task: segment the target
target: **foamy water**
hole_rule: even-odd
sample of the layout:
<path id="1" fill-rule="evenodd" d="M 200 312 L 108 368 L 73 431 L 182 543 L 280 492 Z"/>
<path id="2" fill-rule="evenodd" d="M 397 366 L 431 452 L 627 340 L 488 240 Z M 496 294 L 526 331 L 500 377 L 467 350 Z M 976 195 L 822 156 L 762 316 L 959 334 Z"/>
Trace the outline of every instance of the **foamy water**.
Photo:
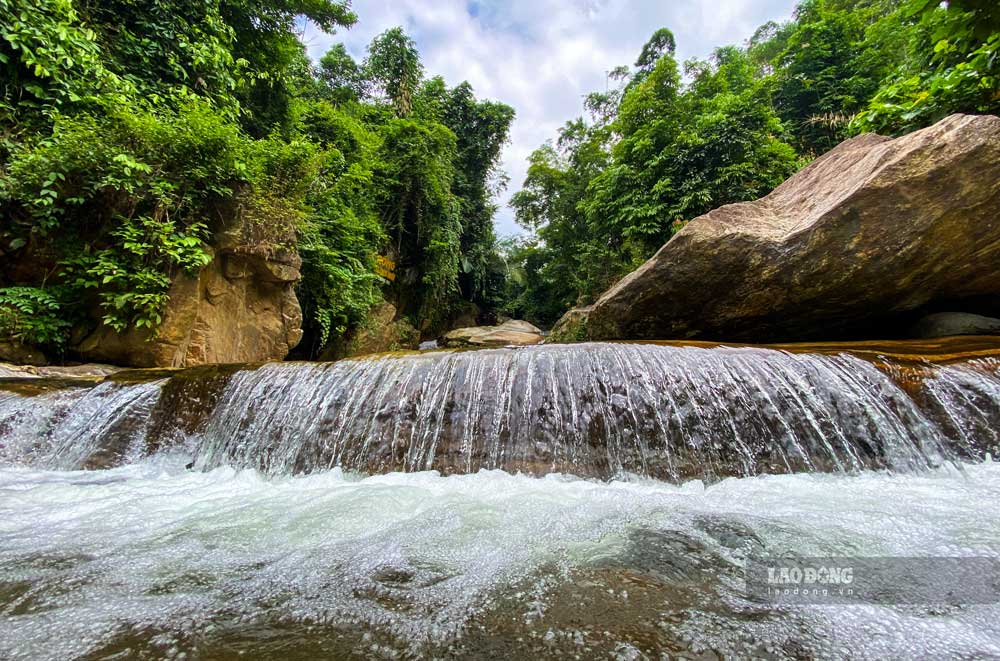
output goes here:
<path id="1" fill-rule="evenodd" d="M 183 469 L 188 457 L 160 457 L 103 472 L 63 472 L 13 468 L 0 470 L 0 658 L 231 658 L 238 654 L 286 659 L 353 654 L 378 658 L 431 654 L 487 653 L 481 640 L 508 640 L 507 653 L 533 646 L 553 653 L 640 658 L 644 647 L 790 658 L 798 654 L 820 658 L 987 658 L 1000 656 L 1000 609 L 996 605 L 934 608 L 877 606 L 768 608 L 746 603 L 741 582 L 733 580 L 749 550 L 805 555 L 998 556 L 1000 548 L 1000 464 L 988 463 L 902 475 L 882 473 L 788 475 L 724 480 L 708 487 L 693 482 L 677 486 L 649 480 L 598 482 L 557 475 L 540 478 L 490 471 L 446 477 L 431 472 L 360 477 L 332 471 L 297 477 L 265 477 L 255 471 L 224 468 L 202 473 Z M 696 549 L 690 557 L 712 557 L 720 568 L 694 577 L 695 591 L 677 592 L 656 566 L 676 539 Z M 564 614 L 568 589 L 609 596 L 605 623 L 595 629 Z M 627 620 L 659 633 L 643 638 L 623 623 Z"/>

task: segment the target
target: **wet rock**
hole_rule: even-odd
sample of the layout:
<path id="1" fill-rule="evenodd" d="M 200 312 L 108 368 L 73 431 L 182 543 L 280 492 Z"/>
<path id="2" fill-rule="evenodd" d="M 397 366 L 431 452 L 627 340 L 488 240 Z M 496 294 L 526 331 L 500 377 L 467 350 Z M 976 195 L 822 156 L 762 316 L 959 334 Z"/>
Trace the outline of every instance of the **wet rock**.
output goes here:
<path id="1" fill-rule="evenodd" d="M 603 295 L 589 314 L 588 329 L 590 339 L 708 339 L 761 342 L 833 339 L 879 333 L 893 324 L 908 325 L 911 314 L 932 304 L 975 300 L 994 305 L 1000 298 L 1000 218 L 1000 117 L 953 115 L 926 129 L 894 139 L 869 134 L 850 139 L 818 159 L 759 201 L 724 206 L 690 222 L 647 262 Z"/>
<path id="2" fill-rule="evenodd" d="M 1000 334 L 1000 319 L 974 314 L 959 312 L 942 312 L 928 315 L 924 317 L 911 327 L 909 333 L 911 337 L 924 339 L 950 336 L 969 335 L 981 335 Z"/>
<path id="3" fill-rule="evenodd" d="M 0 378 L 38 378 L 37 374 L 33 373 L 29 366 L 18 365 L 7 363 L 0 363 Z"/>
<path id="4" fill-rule="evenodd" d="M 2 341 L 0 344 L 0 360 L 18 365 L 31 365 L 35 366 L 46 365 L 48 361 L 45 355 L 40 351 L 34 348 L 15 341 Z"/>
<path id="5" fill-rule="evenodd" d="M 479 326 L 456 329 L 444 335 L 439 342 L 442 347 L 455 348 L 486 347 L 499 347 L 515 345 L 533 345 L 541 343 L 543 339 L 542 331 L 528 322 L 519 320 L 509 320 L 497 326 Z"/>
<path id="6" fill-rule="evenodd" d="M 405 319 L 397 319 L 397 308 L 389 303 L 381 303 L 372 308 L 366 321 L 357 328 L 344 346 L 334 346 L 322 355 L 322 359 L 329 360 L 402 350 L 414 349 L 418 347 L 420 339 L 419 331 Z"/>
<path id="7" fill-rule="evenodd" d="M 57 366 L 50 366 L 34 368 L 32 371 L 38 375 L 44 377 L 71 378 L 80 378 L 101 379 L 105 377 L 116 373 L 122 370 L 123 368 L 111 365 L 94 363 L 86 363 L 88 364 Z"/>
<path id="8" fill-rule="evenodd" d="M 70 379 L 78 378 L 98 380 L 122 370 L 122 368 L 110 365 L 96 364 L 89 364 L 58 366 L 45 366 L 17 365 L 0 363 L 0 378 L 43 378 L 41 377 L 60 379 L 66 378 Z"/>
<path id="9" fill-rule="evenodd" d="M 449 326 L 451 330 L 462 328 L 478 326 L 481 312 L 478 306 L 471 302 L 463 301 L 459 305 Z"/>

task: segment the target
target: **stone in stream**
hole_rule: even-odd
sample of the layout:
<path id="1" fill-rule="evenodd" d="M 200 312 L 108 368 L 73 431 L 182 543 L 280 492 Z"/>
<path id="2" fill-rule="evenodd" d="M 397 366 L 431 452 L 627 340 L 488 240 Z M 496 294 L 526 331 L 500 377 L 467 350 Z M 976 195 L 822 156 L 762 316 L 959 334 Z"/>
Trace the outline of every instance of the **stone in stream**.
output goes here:
<path id="1" fill-rule="evenodd" d="M 910 336 L 916 338 L 932 338 L 963 335 L 981 335 L 1000 334 L 1000 319 L 962 312 L 941 312 L 925 316 L 912 326 L 909 332 Z"/>
<path id="2" fill-rule="evenodd" d="M 443 336 L 439 342 L 440 346 L 448 348 L 489 347 L 499 347 L 515 345 L 532 345 L 541 343 L 543 339 L 542 331 L 526 321 L 514 320 L 509 320 L 497 326 L 477 326 L 457 329 L 449 332 Z"/>
<path id="3" fill-rule="evenodd" d="M 1000 298 L 1000 190 L 1000 117 L 953 115 L 932 126 L 895 139 L 868 134 L 845 141 L 757 201 L 724 206 L 691 221 L 643 265 L 601 296 L 588 316 L 589 339 L 709 339 L 746 342 L 779 342 L 884 335 L 887 329 L 907 327 L 922 308 L 945 305 L 975 313 L 997 308 Z"/>

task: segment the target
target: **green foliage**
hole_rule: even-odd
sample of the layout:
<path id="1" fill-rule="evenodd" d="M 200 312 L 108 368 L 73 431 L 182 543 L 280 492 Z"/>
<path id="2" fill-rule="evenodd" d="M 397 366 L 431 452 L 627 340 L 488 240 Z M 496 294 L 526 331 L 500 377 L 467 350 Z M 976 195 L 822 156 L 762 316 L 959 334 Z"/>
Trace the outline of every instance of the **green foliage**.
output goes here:
<path id="1" fill-rule="evenodd" d="M 423 75 L 423 68 L 414 42 L 404 32 L 402 28 L 396 27 L 388 30 L 377 36 L 369 46 L 367 58 L 364 65 L 366 79 L 369 83 L 369 94 L 386 97 L 392 103 L 398 117 L 404 118 L 409 115 L 412 107 L 413 98 Z"/>
<path id="2" fill-rule="evenodd" d="M 792 133 L 794 145 L 804 153 L 819 154 L 831 148 L 850 135 L 849 122 L 865 105 L 878 89 L 879 83 L 899 56 L 896 46 L 901 18 L 889 3 L 849 4 L 836 0 L 809 0 L 796 7 L 796 20 L 777 37 L 783 46 L 772 60 L 775 110 Z M 894 34 L 880 28 L 885 25 L 893 26 Z"/>
<path id="3" fill-rule="evenodd" d="M 911 55 L 894 73 L 857 119 L 855 129 L 897 134 L 926 126 L 954 112 L 977 113 L 1000 113 L 1000 10 L 995 3 L 979 0 L 954 0 L 946 5 L 926 0 L 911 0 L 904 5 L 903 14 L 915 23 L 910 49 Z"/>
<path id="4" fill-rule="evenodd" d="M 507 293 L 515 298 L 511 305 L 542 325 L 552 323 L 569 307 L 591 302 L 618 278 L 637 267 L 689 220 L 723 204 L 756 198 L 768 192 L 796 169 L 800 163 L 794 149 L 784 141 L 784 128 L 769 105 L 769 88 L 756 77 L 757 69 L 743 49 L 719 48 L 710 62 L 692 61 L 685 64 L 690 84 L 682 87 L 669 33 L 661 30 L 656 33 L 639 58 L 640 70 L 619 89 L 588 97 L 594 123 L 580 119 L 565 124 L 555 145 L 545 145 L 532 154 L 525 186 L 511 200 L 520 224 L 535 231 L 539 241 L 520 244 L 509 255 L 523 281 Z M 655 62 L 649 62 L 651 52 L 659 55 Z M 617 100 L 614 113 L 607 108 Z"/>
<path id="5" fill-rule="evenodd" d="M 83 25 L 71 0 L 0 0 L 0 128 L 7 142 L 12 134 L 34 130 L 48 122 L 55 113 L 78 107 L 90 107 L 104 103 L 120 102 L 130 91 L 129 87 L 106 67 L 95 31 Z"/>
<path id="6" fill-rule="evenodd" d="M 443 307 L 457 292 L 461 227 L 458 215 L 458 204 L 451 190 L 457 141 L 453 133 L 443 125 L 403 119 L 393 119 L 383 127 L 378 172 L 380 198 L 378 202 L 383 224 L 390 239 L 401 276 L 395 286 L 404 294 L 399 298 L 410 303 L 402 307 L 405 312 L 412 312 L 424 319 L 436 323 L 450 311 Z"/>
<path id="7" fill-rule="evenodd" d="M 505 241 L 502 248 L 508 270 L 505 295 L 504 313 L 514 318 L 530 320 L 544 326 L 551 326 L 570 307 L 576 303 L 576 293 L 575 280 L 577 273 L 566 267 L 566 261 L 554 258 L 549 246 L 530 237 Z"/>
<path id="8" fill-rule="evenodd" d="M 636 68 L 640 79 L 653 70 L 664 56 L 674 56 L 676 49 L 676 41 L 672 32 L 666 28 L 661 28 L 653 34 L 643 47 L 641 52 L 635 63 Z"/>
<path id="9" fill-rule="evenodd" d="M 64 344 L 71 324 L 62 314 L 62 306 L 58 298 L 49 291 L 40 288 L 21 286 L 17 287 L 0 288 L 0 340 L 14 341 L 37 346 L 59 348 Z"/>
<path id="10" fill-rule="evenodd" d="M 501 301 L 504 276 L 502 263 L 498 256 L 493 220 L 496 209 L 494 198 L 506 185 L 506 179 L 498 169 L 501 148 L 507 142 L 509 129 L 514 117 L 514 110 L 505 104 L 489 101 L 477 101 L 469 83 L 463 83 L 449 90 L 442 79 L 436 78 L 426 82 L 415 99 L 414 117 L 443 124 L 454 133 L 456 139 L 451 190 L 459 206 L 461 264 L 458 286 L 463 297 L 487 309 L 494 308 Z"/>
<path id="11" fill-rule="evenodd" d="M 243 232 L 252 232 L 254 212 L 270 199 L 296 199 L 311 152 L 296 151 L 294 144 L 248 141 L 234 124 L 219 115 L 205 103 L 193 101 L 179 111 L 156 114 L 116 112 L 105 116 L 57 117 L 50 137 L 18 144 L 1 184 L 0 199 L 15 236 L 47 238 L 57 249 L 64 265 L 63 276 L 81 304 L 88 300 L 88 291 L 96 291 L 105 323 L 119 331 L 132 327 L 154 330 L 161 321 L 172 277 L 180 271 L 195 272 L 212 259 L 204 245 L 238 199 L 244 210 Z M 275 213 L 275 206 L 267 207 L 269 234 L 292 236 L 298 215 Z M 275 247 L 263 235 L 247 236 L 249 245 Z"/>
<path id="12" fill-rule="evenodd" d="M 476 100 L 467 83 L 450 90 L 438 78 L 434 109 L 411 117 L 424 72 L 412 40 L 398 27 L 375 38 L 360 66 L 341 44 L 333 47 L 314 68 L 305 55 L 295 21 L 308 20 L 326 32 L 355 23 L 347 0 L 104 0 L 0 0 L 0 250 L 16 263 L 37 262 L 35 269 L 13 269 L 15 282 L 0 268 L 0 285 L 12 284 L 3 303 L 8 326 L 27 342 L 54 344 L 72 319 L 84 319 L 100 308 L 101 322 L 119 331 L 138 327 L 153 336 L 162 320 L 173 280 L 183 273 L 194 275 L 213 258 L 209 247 L 224 236 L 225 249 L 274 255 L 298 249 L 303 260 L 299 294 L 304 308 L 308 356 L 362 322 L 368 310 L 384 296 L 427 326 L 443 322 L 460 295 L 495 306 L 503 286 L 492 229 L 493 197 L 503 179 L 495 168 L 514 113 L 508 106 Z M 400 262 L 400 279 L 389 284 L 374 273 L 374 255 L 388 251 Z M 38 328 L 23 320 L 31 304 Z"/>
<path id="13" fill-rule="evenodd" d="M 379 300 L 378 278 L 373 271 L 372 259 L 375 250 L 384 243 L 385 235 L 374 207 L 374 177 L 372 168 L 379 137 L 357 119 L 324 103 L 318 103 L 304 114 L 303 132 L 325 150 L 320 175 L 306 197 L 311 212 L 299 232 L 298 245 L 303 264 L 298 291 L 306 321 L 307 339 L 311 353 L 319 353 L 331 338 L 343 335 L 349 328 L 362 322 L 370 307 Z"/>
<path id="14" fill-rule="evenodd" d="M 593 231 L 584 212 L 590 182 L 609 167 L 610 159 L 609 147 L 610 133 L 606 128 L 587 126 L 581 119 L 565 125 L 556 144 L 544 145 L 532 154 L 525 187 L 511 198 L 520 224 L 535 230 L 540 241 L 526 242 L 510 248 L 508 258 L 515 273 L 523 274 L 522 281 L 510 283 L 519 299 L 515 305 L 527 319 L 546 325 L 553 323 L 566 309 L 600 293 L 624 269 L 623 262 L 629 261 L 629 246 L 619 241 L 608 242 L 608 237 Z"/>
<path id="15" fill-rule="evenodd" d="M 326 92 L 325 97 L 337 104 L 359 101 L 364 93 L 364 75 L 362 69 L 347 51 L 343 44 L 336 44 L 320 59 L 318 76 Z"/>

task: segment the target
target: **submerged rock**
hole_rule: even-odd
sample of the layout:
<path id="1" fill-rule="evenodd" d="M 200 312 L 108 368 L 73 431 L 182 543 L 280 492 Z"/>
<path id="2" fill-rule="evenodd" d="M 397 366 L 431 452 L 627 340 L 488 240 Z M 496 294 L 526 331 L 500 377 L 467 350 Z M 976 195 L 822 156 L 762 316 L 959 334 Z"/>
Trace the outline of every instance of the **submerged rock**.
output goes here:
<path id="1" fill-rule="evenodd" d="M 478 326 L 456 329 L 444 335 L 439 342 L 442 347 L 455 348 L 478 347 L 499 347 L 515 345 L 533 345 L 541 343 L 543 339 L 542 331 L 528 322 L 519 320 L 509 320 L 497 326 Z"/>
<path id="2" fill-rule="evenodd" d="M 906 323 L 908 315 L 929 305 L 963 301 L 996 302 L 1000 297 L 1000 215 L 1000 117 L 953 115 L 932 126 L 896 139 L 867 134 L 843 142 L 758 201 L 724 206 L 690 222 L 647 262 L 603 295 L 589 314 L 588 331 L 591 339 L 713 339 L 760 342 L 830 339 L 879 333 L 888 325 Z"/>
<path id="3" fill-rule="evenodd" d="M 911 327 L 909 335 L 915 338 L 931 338 L 962 335 L 979 335 L 1000 334 L 1000 319 L 962 312 L 942 312 L 928 315 L 924 317 Z"/>

